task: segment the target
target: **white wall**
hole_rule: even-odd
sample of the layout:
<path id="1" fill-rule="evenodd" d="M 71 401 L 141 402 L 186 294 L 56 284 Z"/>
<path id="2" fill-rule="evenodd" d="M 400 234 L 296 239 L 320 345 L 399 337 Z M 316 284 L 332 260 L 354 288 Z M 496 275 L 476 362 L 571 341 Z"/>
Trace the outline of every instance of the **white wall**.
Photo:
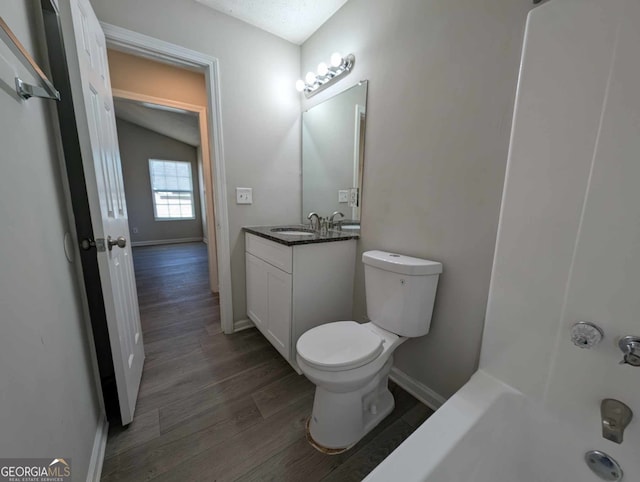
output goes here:
<path id="1" fill-rule="evenodd" d="M 574 433 L 584 450 L 598 448 L 610 453 L 630 475 L 640 470 L 637 451 L 640 444 L 640 424 L 632 421 L 620 446 L 601 438 L 599 405 L 603 398 L 617 398 L 639 413 L 640 393 L 636 387 L 640 369 L 618 365 L 622 357 L 616 341 L 624 335 L 640 335 L 638 316 L 640 312 L 640 226 L 639 220 L 640 138 L 640 63 L 638 59 L 640 6 L 636 0 L 557 0 L 535 10 L 530 19 L 518 99 L 480 366 L 545 406 Z M 577 321 L 593 321 L 605 330 L 604 342 L 589 351 L 572 346 L 568 329 Z"/>
<path id="2" fill-rule="evenodd" d="M 4 45 L 0 43 L 0 143 L 2 147 L 0 185 L 0 340 L 0 454 L 4 457 L 71 457 L 74 480 L 85 480 L 98 424 L 102 421 L 98 396 L 93 376 L 87 329 L 81 308 L 75 266 L 67 261 L 63 247 L 64 233 L 70 229 L 62 187 L 51 112 L 53 101 L 34 99 L 22 103 L 14 94 L 12 65 L 27 80 L 32 78 Z M 40 30 L 39 1 L 2 2 L 0 14 L 36 59 L 44 64 L 45 55 L 39 52 L 37 34 Z"/>
<path id="3" fill-rule="evenodd" d="M 369 79 L 360 250 L 382 249 L 441 261 L 445 267 L 439 286 L 431 332 L 425 337 L 409 341 L 397 350 L 396 366 L 413 378 L 446 397 L 466 382 L 477 366 L 497 226 L 525 18 L 531 6 L 531 0 L 405 0 L 397 3 L 386 0 L 351 0 L 302 46 L 301 75 L 327 60 L 333 51 L 356 54 L 356 64 L 347 78 L 302 104 L 304 109 L 363 79 Z M 357 263 L 354 316 L 362 320 L 365 315 L 363 267 Z"/>
<path id="4" fill-rule="evenodd" d="M 299 221 L 300 205 L 300 114 L 299 95 L 292 86 L 299 75 L 299 47 L 247 24 L 190 0 L 91 0 L 100 20 L 217 57 L 220 61 L 223 140 L 227 172 L 234 320 L 246 318 L 244 244 L 241 227 L 247 225 L 295 223 Z M 254 204 L 250 206 L 235 204 L 235 186 L 252 187 Z"/>

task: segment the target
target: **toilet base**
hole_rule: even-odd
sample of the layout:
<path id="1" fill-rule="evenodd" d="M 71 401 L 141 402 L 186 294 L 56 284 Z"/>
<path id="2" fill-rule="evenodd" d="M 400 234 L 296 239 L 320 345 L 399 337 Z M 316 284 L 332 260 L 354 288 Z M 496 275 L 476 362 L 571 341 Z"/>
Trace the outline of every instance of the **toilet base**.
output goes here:
<path id="1" fill-rule="evenodd" d="M 310 424 L 311 418 L 308 418 L 306 422 L 306 438 L 310 445 L 318 451 L 326 455 L 336 455 L 341 454 L 353 447 L 351 446 L 343 448 L 331 448 L 325 447 L 315 441 L 311 435 L 310 430 Z"/>
<path id="2" fill-rule="evenodd" d="M 363 387 L 355 391 L 343 393 L 331 392 L 319 386 L 316 389 L 312 414 L 308 424 L 308 439 L 313 446 L 324 453 L 336 450 L 340 453 L 349 449 L 380 423 L 394 408 L 394 399 L 388 388 L 388 377 L 392 364 L 391 358 L 374 378 Z"/>

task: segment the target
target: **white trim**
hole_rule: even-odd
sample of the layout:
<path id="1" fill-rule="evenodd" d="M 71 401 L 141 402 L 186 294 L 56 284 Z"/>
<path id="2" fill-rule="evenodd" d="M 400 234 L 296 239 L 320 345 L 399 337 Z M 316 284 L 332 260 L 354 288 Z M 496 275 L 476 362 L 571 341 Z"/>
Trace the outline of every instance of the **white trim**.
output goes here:
<path id="1" fill-rule="evenodd" d="M 361 146 L 361 134 L 362 117 L 366 112 L 365 107 L 359 104 L 355 104 L 355 117 L 354 140 L 353 178 L 353 182 L 352 186 L 355 188 L 360 188 L 360 174 L 359 172 L 360 168 Z M 351 219 L 360 219 L 358 212 L 361 203 L 359 199 L 357 205 L 352 207 Z"/>
<path id="2" fill-rule="evenodd" d="M 130 101 L 140 104 L 145 103 L 151 103 L 166 106 L 173 107 L 195 113 L 198 117 L 201 142 L 199 150 L 203 168 L 198 170 L 198 179 L 202 174 L 205 184 L 205 193 L 203 198 L 205 209 L 202 219 L 215 219 L 213 199 L 208 198 L 214 194 L 213 180 L 211 175 L 211 186 L 205 176 L 212 173 L 211 151 L 209 146 L 207 111 L 206 107 L 163 98 L 154 97 L 149 95 L 112 88 L 113 97 Z M 219 273 L 217 255 L 215 225 L 207 222 L 204 231 L 204 241 L 207 246 L 209 269 L 210 287 L 212 292 L 219 293 Z M 206 236 L 211 236 L 213 243 L 209 244 Z"/>
<path id="3" fill-rule="evenodd" d="M 105 416 L 99 421 L 94 440 L 94 442 L 86 479 L 87 481 L 96 482 L 100 481 L 107 441 L 108 429 L 108 422 Z"/>
<path id="4" fill-rule="evenodd" d="M 214 192 L 214 212 L 219 282 L 221 325 L 225 333 L 232 333 L 234 329 L 233 317 L 229 229 L 226 176 L 223 141 L 221 106 L 219 62 L 216 58 L 136 32 L 105 23 L 101 23 L 109 47 L 137 55 L 204 72 L 208 94 L 209 106 L 207 110 L 209 130 L 208 135 L 213 160 L 212 169 Z"/>
<path id="5" fill-rule="evenodd" d="M 409 376 L 394 366 L 391 370 L 390 375 L 390 379 L 421 402 L 423 403 L 433 410 L 437 410 L 446 402 L 446 398 L 436 392 L 425 385 Z"/>
<path id="6" fill-rule="evenodd" d="M 186 243 L 199 242 L 203 242 L 203 237 L 192 237 L 190 238 L 166 239 L 159 240 L 137 241 L 131 243 L 131 247 L 137 247 L 158 245 L 175 244 Z"/>
<path id="7" fill-rule="evenodd" d="M 112 88 L 112 93 L 114 98 L 122 99 L 133 102 L 139 105 L 146 103 L 157 104 L 163 106 L 172 107 L 197 114 L 199 116 L 204 115 L 206 111 L 206 107 L 202 106 L 164 98 L 128 91 L 122 89 Z"/>
<path id="8" fill-rule="evenodd" d="M 234 323 L 234 332 L 238 332 L 244 330 L 255 327 L 254 323 L 251 320 L 247 319 L 243 319 L 235 322 Z"/>

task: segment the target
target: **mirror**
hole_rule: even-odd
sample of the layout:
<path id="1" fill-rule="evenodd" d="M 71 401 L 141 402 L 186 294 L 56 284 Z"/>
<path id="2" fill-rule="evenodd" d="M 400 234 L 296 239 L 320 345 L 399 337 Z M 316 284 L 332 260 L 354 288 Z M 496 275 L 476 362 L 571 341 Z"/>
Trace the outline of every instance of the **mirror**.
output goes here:
<path id="1" fill-rule="evenodd" d="M 356 85 L 317 105 L 302 114 L 302 222 L 307 223 L 307 215 L 311 212 L 316 212 L 322 217 L 330 216 L 333 212 L 338 211 L 344 214 L 344 227 L 358 229 L 360 221 L 362 186 L 367 89 L 367 81 L 361 81 Z"/>

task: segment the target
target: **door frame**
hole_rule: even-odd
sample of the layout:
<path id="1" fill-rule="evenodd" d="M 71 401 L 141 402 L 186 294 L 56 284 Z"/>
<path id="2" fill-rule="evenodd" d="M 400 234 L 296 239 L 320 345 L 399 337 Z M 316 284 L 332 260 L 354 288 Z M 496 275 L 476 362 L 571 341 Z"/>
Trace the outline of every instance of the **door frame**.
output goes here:
<path id="1" fill-rule="evenodd" d="M 205 107 L 173 100 L 120 89 L 112 88 L 113 99 L 120 99 L 134 102 L 138 104 L 147 103 L 176 108 L 193 113 L 197 116 L 202 151 L 203 169 L 202 176 L 206 177 L 208 173 L 212 173 L 211 158 L 208 132 L 207 111 Z M 218 293 L 219 289 L 217 250 L 216 248 L 217 242 L 215 228 L 215 214 L 213 210 L 214 202 L 210 202 L 209 196 L 213 196 L 214 190 L 212 183 L 207 183 L 207 179 L 204 179 L 204 186 L 207 193 L 205 201 L 205 211 L 207 231 L 206 235 L 208 247 L 209 276 L 211 291 Z"/>
<path id="2" fill-rule="evenodd" d="M 227 197 L 226 173 L 224 156 L 222 126 L 219 63 L 217 58 L 114 25 L 101 22 L 106 39 L 107 47 L 142 57 L 184 68 L 204 72 L 208 101 L 207 118 L 213 191 L 214 217 L 215 223 L 208 223 L 209 235 L 213 230 L 217 257 L 221 325 L 223 332 L 229 334 L 234 332 L 230 255 L 229 226 Z"/>

